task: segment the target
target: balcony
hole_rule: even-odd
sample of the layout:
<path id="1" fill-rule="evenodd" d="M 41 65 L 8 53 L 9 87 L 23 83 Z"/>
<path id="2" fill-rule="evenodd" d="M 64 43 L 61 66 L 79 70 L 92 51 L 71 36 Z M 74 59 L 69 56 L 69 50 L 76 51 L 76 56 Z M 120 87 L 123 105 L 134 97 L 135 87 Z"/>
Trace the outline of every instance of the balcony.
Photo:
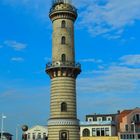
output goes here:
<path id="1" fill-rule="evenodd" d="M 65 11 L 66 10 L 67 12 L 68 8 L 70 12 L 71 11 L 77 13 L 77 9 L 72 5 L 69 3 L 65 3 L 62 1 L 56 1 L 58 2 L 53 2 L 52 7 L 50 10 L 50 13 L 55 12 L 60 10 L 61 11 Z M 62 3 L 63 5 L 64 6 L 61 5 Z M 57 9 L 56 7 L 57 5 Z"/>
<path id="2" fill-rule="evenodd" d="M 61 61 L 57 61 L 53 62 L 48 62 L 46 65 L 46 69 L 57 68 L 61 67 L 68 68 L 74 68 L 81 69 L 81 64 L 79 63 L 77 63 L 69 61 L 63 61 L 65 62 Z"/>

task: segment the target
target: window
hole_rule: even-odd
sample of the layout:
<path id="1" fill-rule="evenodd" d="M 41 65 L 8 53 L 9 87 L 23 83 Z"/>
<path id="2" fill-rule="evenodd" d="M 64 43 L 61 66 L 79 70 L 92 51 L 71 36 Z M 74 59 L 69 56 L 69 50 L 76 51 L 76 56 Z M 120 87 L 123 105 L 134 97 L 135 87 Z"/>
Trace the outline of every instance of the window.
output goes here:
<path id="1" fill-rule="evenodd" d="M 127 133 L 126 138 L 129 139 L 129 135 Z"/>
<path id="2" fill-rule="evenodd" d="M 64 19 L 61 24 L 61 28 L 65 28 L 66 27 L 66 23 Z"/>
<path id="3" fill-rule="evenodd" d="M 132 139 L 132 134 L 130 134 L 130 139 Z"/>
<path id="4" fill-rule="evenodd" d="M 138 114 L 136 114 L 136 121 L 139 122 L 140 120 L 140 115 Z"/>
<path id="5" fill-rule="evenodd" d="M 102 117 L 98 117 L 97 120 L 98 121 L 102 121 Z"/>
<path id="6" fill-rule="evenodd" d="M 109 136 L 109 128 L 105 128 L 105 136 Z"/>
<path id="7" fill-rule="evenodd" d="M 61 44 L 66 44 L 66 37 L 64 36 L 62 36 L 61 40 Z"/>
<path id="8" fill-rule="evenodd" d="M 133 140 L 135 137 L 133 133 L 132 136 Z"/>
<path id="9" fill-rule="evenodd" d="M 48 138 L 46 135 L 46 133 L 43 133 L 43 140 L 47 140 Z"/>
<path id="10" fill-rule="evenodd" d="M 133 117 L 133 121 L 136 122 L 140 122 L 140 114 L 135 114 Z"/>
<path id="11" fill-rule="evenodd" d="M 140 139 L 140 134 L 138 134 L 138 139 Z"/>
<path id="12" fill-rule="evenodd" d="M 134 131 L 134 124 L 131 124 L 131 131 Z"/>
<path id="13" fill-rule="evenodd" d="M 90 135 L 90 133 L 89 128 L 88 130 L 87 128 L 83 130 L 83 137 L 89 137 Z"/>
<path id="14" fill-rule="evenodd" d="M 30 138 L 30 134 L 29 132 L 27 136 L 28 138 L 29 140 Z"/>
<path id="15" fill-rule="evenodd" d="M 106 117 L 104 115 L 102 118 L 103 121 L 106 121 Z"/>
<path id="16" fill-rule="evenodd" d="M 37 138 L 40 139 L 41 139 L 41 133 L 38 133 Z"/>
<path id="17" fill-rule="evenodd" d="M 68 140 L 68 131 L 60 131 L 59 138 L 60 136 L 60 140 Z"/>
<path id="18" fill-rule="evenodd" d="M 88 118 L 89 123 L 90 122 L 93 121 L 93 118 Z"/>
<path id="19" fill-rule="evenodd" d="M 92 128 L 92 136 L 96 136 L 96 128 Z"/>
<path id="20" fill-rule="evenodd" d="M 64 101 L 62 104 L 61 102 L 61 112 L 67 112 L 67 105 Z"/>
<path id="21" fill-rule="evenodd" d="M 61 58 L 62 62 L 65 62 L 66 60 L 66 55 L 64 54 L 62 54 Z"/>
<path id="22" fill-rule="evenodd" d="M 93 116 L 93 121 L 97 121 L 97 117 Z"/>
<path id="23" fill-rule="evenodd" d="M 96 132 L 97 130 L 97 136 L 101 136 L 100 132 L 100 128 L 97 128 Z"/>
<path id="24" fill-rule="evenodd" d="M 121 133 L 120 138 L 123 139 L 123 135 Z"/>
<path id="25" fill-rule="evenodd" d="M 125 130 L 128 131 L 128 125 L 126 123 L 125 128 Z"/>
<path id="26" fill-rule="evenodd" d="M 107 120 L 110 121 L 113 119 L 111 117 L 107 117 Z"/>
<path id="27" fill-rule="evenodd" d="M 104 136 L 105 134 L 104 128 L 101 128 L 101 136 Z"/>
<path id="28" fill-rule="evenodd" d="M 33 132 L 32 137 L 32 139 L 35 140 L 35 134 Z"/>
<path id="29" fill-rule="evenodd" d="M 124 133 L 124 139 L 126 139 L 126 135 Z"/>

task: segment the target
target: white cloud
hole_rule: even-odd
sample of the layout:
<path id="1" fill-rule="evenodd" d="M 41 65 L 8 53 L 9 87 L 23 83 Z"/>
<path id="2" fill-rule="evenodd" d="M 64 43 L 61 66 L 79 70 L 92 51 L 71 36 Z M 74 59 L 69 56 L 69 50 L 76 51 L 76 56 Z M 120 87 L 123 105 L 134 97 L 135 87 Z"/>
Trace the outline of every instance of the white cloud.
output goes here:
<path id="1" fill-rule="evenodd" d="M 80 62 L 88 62 L 96 63 L 100 63 L 104 62 L 100 59 L 89 58 L 87 59 L 81 59 Z"/>
<path id="2" fill-rule="evenodd" d="M 93 35 L 95 36 L 100 35 L 102 35 L 107 38 L 112 39 L 116 39 L 120 38 L 123 33 L 125 29 L 125 27 L 132 25 L 137 21 L 135 20 L 140 20 L 140 14 L 139 10 L 140 4 L 140 0 L 90 0 L 77 0 L 73 2 L 75 6 L 75 7 L 79 9 L 79 18 L 78 27 L 85 28 Z M 51 1 L 44 0 L 38 1 L 40 0 L 21 0 L 23 1 L 15 0 L 2 0 L 2 3 L 7 4 L 9 4 L 13 6 L 23 6 L 27 10 L 37 14 L 38 17 L 42 17 L 46 20 L 48 20 L 46 13 L 48 13 L 51 6 Z"/>
<path id="3" fill-rule="evenodd" d="M 140 91 L 140 85 L 139 87 L 140 81 L 140 68 L 136 68 L 135 65 L 136 65 L 140 62 L 133 58 L 138 58 L 139 55 L 126 55 L 128 56 L 124 56 L 119 59 L 118 63 L 114 63 L 109 65 L 108 67 L 101 70 L 95 71 L 91 71 L 90 76 L 90 77 L 83 78 L 79 78 L 78 81 L 78 89 L 81 94 L 81 92 L 84 93 L 129 93 L 136 92 Z M 125 64 L 131 64 L 131 68 L 127 65 L 122 65 L 122 63 Z"/>
<path id="4" fill-rule="evenodd" d="M 1 4 L 2 3 L 5 5 L 9 5 L 13 7 L 14 8 L 23 7 L 25 12 L 31 13 L 32 15 L 32 13 L 38 15 L 35 17 L 43 19 L 43 22 L 45 19 L 45 21 L 49 19 L 45 17 L 49 15 L 47 14 L 51 5 L 51 1 L 47 0 L 1 0 Z"/>
<path id="5" fill-rule="evenodd" d="M 7 46 L 12 48 L 16 51 L 20 51 L 26 48 L 28 46 L 26 44 L 22 43 L 12 40 L 6 40 L 5 42 L 4 40 L 4 45 L 8 45 Z"/>
<path id="6" fill-rule="evenodd" d="M 120 58 L 120 61 L 122 61 L 121 65 L 122 64 L 134 66 L 139 66 L 140 68 L 140 54 L 136 54 L 138 55 L 127 55 Z"/>
<path id="7" fill-rule="evenodd" d="M 80 9 L 81 8 L 86 8 L 83 10 L 81 10 L 79 15 L 80 17 L 80 23 L 79 23 L 82 27 L 86 27 L 90 33 L 91 33 L 96 36 L 97 35 L 105 35 L 110 37 L 111 39 L 110 32 L 114 31 L 114 36 L 111 38 L 119 38 L 124 31 L 125 27 L 126 27 L 135 23 L 137 21 L 135 20 L 140 20 L 140 14 L 139 10 L 140 6 L 140 0 L 105 0 L 103 4 L 103 0 L 98 0 L 100 1 L 94 0 L 90 0 L 87 2 L 84 0 L 80 0 L 78 1 Z"/>
<path id="8" fill-rule="evenodd" d="M 20 62 L 24 61 L 25 60 L 21 57 L 13 57 L 12 56 L 11 61 Z"/>

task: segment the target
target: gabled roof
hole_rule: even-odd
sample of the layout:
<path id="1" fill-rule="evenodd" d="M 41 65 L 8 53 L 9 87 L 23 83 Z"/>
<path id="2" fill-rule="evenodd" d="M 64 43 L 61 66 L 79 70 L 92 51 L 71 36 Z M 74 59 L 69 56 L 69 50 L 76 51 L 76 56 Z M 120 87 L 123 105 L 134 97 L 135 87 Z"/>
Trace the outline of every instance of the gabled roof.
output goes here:
<path id="1" fill-rule="evenodd" d="M 2 134 L 4 136 L 14 136 L 12 134 L 5 132 L 3 133 Z M 1 131 L 0 133 L 0 137 L 1 137 Z"/>
<path id="2" fill-rule="evenodd" d="M 121 122 L 122 122 L 123 117 L 124 117 L 131 113 L 133 110 L 132 109 L 130 110 L 124 110 L 120 113 L 118 118 L 120 123 Z"/>
<path id="3" fill-rule="evenodd" d="M 38 131 L 43 130 L 41 129 L 47 130 L 47 125 L 36 125 L 32 127 L 27 130 L 26 133 L 30 132 L 31 131 Z"/>

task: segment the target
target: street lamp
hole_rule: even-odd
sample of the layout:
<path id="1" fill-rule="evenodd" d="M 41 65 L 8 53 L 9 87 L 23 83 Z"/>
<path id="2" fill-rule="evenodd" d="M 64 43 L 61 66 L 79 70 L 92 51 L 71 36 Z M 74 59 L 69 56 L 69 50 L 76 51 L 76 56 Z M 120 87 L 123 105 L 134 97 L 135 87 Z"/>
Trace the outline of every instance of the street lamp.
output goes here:
<path id="1" fill-rule="evenodd" d="M 2 112 L 1 121 L 1 140 L 3 139 L 3 134 L 4 124 L 4 120 L 6 117 Z"/>
<path id="2" fill-rule="evenodd" d="M 16 129 L 16 140 L 18 140 L 18 130 L 19 124 L 17 124 Z"/>
<path id="3" fill-rule="evenodd" d="M 136 140 L 136 133 L 135 122 L 132 122 L 132 124 L 134 127 L 134 140 Z"/>

